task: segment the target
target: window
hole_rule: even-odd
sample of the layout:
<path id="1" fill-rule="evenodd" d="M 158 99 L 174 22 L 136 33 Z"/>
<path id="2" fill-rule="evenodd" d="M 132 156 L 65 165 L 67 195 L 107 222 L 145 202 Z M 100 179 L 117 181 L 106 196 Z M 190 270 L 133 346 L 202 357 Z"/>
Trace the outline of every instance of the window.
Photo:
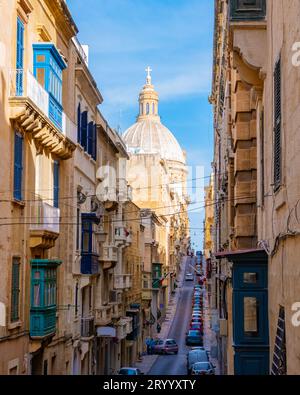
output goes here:
<path id="1" fill-rule="evenodd" d="M 77 214 L 76 231 L 76 249 L 79 250 L 80 246 L 80 208 L 77 208 Z"/>
<path id="2" fill-rule="evenodd" d="M 265 187 L 264 182 L 265 184 L 265 179 L 264 172 L 265 174 L 264 154 L 264 145 L 265 141 L 264 136 L 264 111 L 263 109 L 261 113 L 260 124 L 260 129 L 261 133 L 260 140 L 260 153 L 261 159 L 260 157 L 261 165 L 261 205 L 263 208 L 264 204 L 265 192 Z"/>
<path id="3" fill-rule="evenodd" d="M 23 62 L 24 54 L 24 25 L 20 18 L 18 16 L 17 21 L 17 38 L 16 59 L 16 96 L 22 96 L 23 94 L 23 74 L 24 60 Z"/>
<path id="4" fill-rule="evenodd" d="M 89 155 L 93 156 L 94 151 L 93 153 L 94 136 L 94 124 L 92 120 L 88 125 L 88 132 L 87 147 L 87 151 Z"/>
<path id="5" fill-rule="evenodd" d="M 244 300 L 244 331 L 246 335 L 251 336 L 257 336 L 259 331 L 258 324 L 258 301 L 256 297 L 245 297 Z"/>
<path id="6" fill-rule="evenodd" d="M 152 113 L 155 114 L 155 103 L 153 103 L 152 106 Z"/>
<path id="7" fill-rule="evenodd" d="M 12 272 L 11 293 L 11 322 L 15 322 L 19 320 L 19 306 L 20 284 L 20 259 L 18 258 L 13 258 L 12 267 Z"/>
<path id="8" fill-rule="evenodd" d="M 23 137 L 19 132 L 15 132 L 15 136 L 14 157 L 14 198 L 20 201 L 22 200 L 23 171 Z"/>
<path id="9" fill-rule="evenodd" d="M 81 143 L 81 105 L 79 102 L 77 109 L 77 139 L 78 143 Z"/>
<path id="10" fill-rule="evenodd" d="M 88 119 L 88 113 L 89 112 L 85 111 L 81 114 L 81 146 L 85 149 L 83 150 L 87 151 L 87 137 Z"/>
<path id="11" fill-rule="evenodd" d="M 94 244 L 93 242 L 94 230 L 94 224 L 97 220 L 96 216 L 95 215 L 87 214 L 82 214 L 82 252 L 87 253 L 92 253 Z"/>
<path id="12" fill-rule="evenodd" d="M 59 207 L 59 163 L 58 161 L 54 161 L 53 166 L 53 193 L 54 191 L 53 200 L 53 206 L 57 208 Z"/>
<path id="13" fill-rule="evenodd" d="M 36 72 L 37 78 L 38 81 L 40 85 L 44 88 L 45 88 L 45 69 L 41 68 L 37 68 Z"/>
<path id="14" fill-rule="evenodd" d="M 93 140 L 92 147 L 93 145 L 92 153 L 92 157 L 96 162 L 97 158 L 97 126 L 95 123 L 93 126 Z"/>
<path id="15" fill-rule="evenodd" d="M 149 115 L 150 107 L 148 102 L 146 105 L 146 114 Z"/>
<path id="16" fill-rule="evenodd" d="M 244 278 L 244 283 L 247 284 L 256 284 L 258 280 L 258 273 L 250 273 L 246 272 L 243 274 Z"/>
<path id="17" fill-rule="evenodd" d="M 78 314 L 78 292 L 79 288 L 78 283 L 76 283 L 75 288 L 75 316 L 79 315 Z"/>
<path id="18" fill-rule="evenodd" d="M 282 179 L 282 173 L 281 162 L 282 158 L 281 147 L 281 124 L 282 120 L 281 111 L 281 59 L 280 57 L 275 66 L 274 75 L 274 189 L 276 190 L 280 187 Z"/>

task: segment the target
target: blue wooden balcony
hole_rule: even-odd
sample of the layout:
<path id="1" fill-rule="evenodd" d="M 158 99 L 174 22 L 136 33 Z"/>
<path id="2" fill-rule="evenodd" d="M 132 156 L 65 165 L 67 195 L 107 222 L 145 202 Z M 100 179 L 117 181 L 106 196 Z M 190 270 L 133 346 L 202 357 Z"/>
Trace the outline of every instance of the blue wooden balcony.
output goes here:
<path id="1" fill-rule="evenodd" d="M 82 252 L 81 255 L 81 272 L 82 274 L 93 275 L 99 274 L 99 255 L 95 253 L 90 252 L 84 253 L 86 252 Z"/>

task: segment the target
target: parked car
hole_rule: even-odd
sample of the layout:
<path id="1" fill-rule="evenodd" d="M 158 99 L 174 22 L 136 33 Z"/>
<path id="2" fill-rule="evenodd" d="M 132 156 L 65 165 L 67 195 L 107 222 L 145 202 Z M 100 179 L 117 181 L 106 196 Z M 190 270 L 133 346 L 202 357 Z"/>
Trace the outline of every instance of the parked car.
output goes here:
<path id="1" fill-rule="evenodd" d="M 185 276 L 185 281 L 193 281 L 194 280 L 194 276 L 193 273 L 186 273 Z"/>
<path id="2" fill-rule="evenodd" d="M 200 318 L 202 321 L 202 314 L 197 313 L 193 313 L 191 319 L 192 322 L 194 319 Z"/>
<path id="3" fill-rule="evenodd" d="M 203 285 L 197 284 L 194 286 L 194 291 L 204 292 L 203 291 Z"/>
<path id="4" fill-rule="evenodd" d="M 196 308 L 203 310 L 204 306 L 203 303 L 197 301 L 193 303 L 192 307 L 193 309 Z"/>
<path id="5" fill-rule="evenodd" d="M 203 318 L 200 316 L 192 316 L 192 317 L 191 321 L 196 322 L 203 322 Z"/>
<path id="6" fill-rule="evenodd" d="M 187 371 L 190 375 L 193 365 L 198 362 L 209 362 L 209 357 L 208 353 L 205 349 L 201 348 L 202 349 L 198 348 L 197 349 L 193 349 L 187 353 Z"/>
<path id="7" fill-rule="evenodd" d="M 173 353 L 177 354 L 178 352 L 178 346 L 175 340 L 173 339 L 167 339 L 163 340 L 160 340 L 154 345 L 153 352 L 159 354 L 166 354 Z"/>
<path id="8" fill-rule="evenodd" d="M 142 375 L 144 374 L 140 369 L 131 367 L 121 367 L 118 373 L 120 375 Z"/>
<path id="9" fill-rule="evenodd" d="M 206 349 L 202 346 L 193 346 L 195 347 L 191 347 L 191 351 L 196 350 L 204 350 Z M 209 351 L 206 350 L 208 357 L 209 355 Z"/>
<path id="10" fill-rule="evenodd" d="M 188 329 L 190 330 L 194 330 L 199 331 L 202 336 L 204 335 L 204 331 L 202 326 L 200 325 L 202 324 L 197 323 L 199 324 L 191 324 L 190 328 Z"/>
<path id="11" fill-rule="evenodd" d="M 210 362 L 198 362 L 194 363 L 191 370 L 191 374 L 194 375 L 215 375 L 215 366 Z"/>
<path id="12" fill-rule="evenodd" d="M 186 335 L 186 345 L 198 345 L 202 346 L 203 344 L 203 336 L 199 330 L 189 330 Z"/>

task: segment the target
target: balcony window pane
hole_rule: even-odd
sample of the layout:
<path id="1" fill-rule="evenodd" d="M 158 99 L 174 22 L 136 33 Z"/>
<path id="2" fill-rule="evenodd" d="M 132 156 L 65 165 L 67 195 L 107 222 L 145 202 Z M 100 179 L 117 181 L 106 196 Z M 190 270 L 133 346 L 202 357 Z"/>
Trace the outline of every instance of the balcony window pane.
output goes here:
<path id="1" fill-rule="evenodd" d="M 45 69 L 43 68 L 37 68 L 36 71 L 37 79 L 40 85 L 44 88 L 45 88 Z"/>
<path id="2" fill-rule="evenodd" d="M 36 61 L 39 63 L 43 63 L 46 62 L 46 58 L 45 55 L 37 55 L 36 57 Z"/>
<path id="3" fill-rule="evenodd" d="M 244 300 L 244 331 L 246 335 L 251 336 L 257 336 L 258 334 L 258 301 L 256 297 L 245 297 Z"/>
<path id="4" fill-rule="evenodd" d="M 34 307 L 39 307 L 41 303 L 40 296 L 40 284 L 34 284 L 34 299 L 33 303 Z"/>
<path id="5" fill-rule="evenodd" d="M 40 272 L 39 271 L 35 271 L 34 274 L 34 279 L 40 279 Z"/>
<path id="6" fill-rule="evenodd" d="M 89 248 L 90 234 L 86 232 L 84 232 L 83 235 L 83 251 L 88 252 L 89 252 Z"/>
<path id="7" fill-rule="evenodd" d="M 244 277 L 243 280 L 245 284 L 256 284 L 258 280 L 258 273 L 244 273 Z"/>

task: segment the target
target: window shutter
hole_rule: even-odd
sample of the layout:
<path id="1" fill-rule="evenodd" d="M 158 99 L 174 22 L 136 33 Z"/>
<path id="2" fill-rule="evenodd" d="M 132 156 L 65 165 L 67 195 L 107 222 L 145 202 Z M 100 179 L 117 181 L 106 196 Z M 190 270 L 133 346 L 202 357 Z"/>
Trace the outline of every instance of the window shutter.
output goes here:
<path id="1" fill-rule="evenodd" d="M 81 143 L 81 106 L 79 102 L 77 110 L 77 135 L 78 133 L 77 139 L 78 143 Z"/>
<path id="2" fill-rule="evenodd" d="M 22 200 L 22 183 L 23 161 L 23 136 L 16 132 L 15 135 L 14 159 L 14 198 L 18 200 Z"/>
<path id="3" fill-rule="evenodd" d="M 88 127 L 88 152 L 92 157 L 93 155 L 93 140 L 94 128 L 94 124 L 93 122 L 89 122 Z"/>
<path id="4" fill-rule="evenodd" d="M 16 74 L 16 95 L 18 96 L 22 96 L 23 94 L 23 62 L 24 40 L 24 25 L 20 18 L 17 18 L 17 39 L 16 68 L 17 69 Z"/>
<path id="5" fill-rule="evenodd" d="M 54 198 L 53 202 L 53 206 L 57 208 L 59 207 L 59 163 L 58 161 L 54 161 L 53 166 L 53 189 L 54 193 L 53 198 Z"/>
<path id="6" fill-rule="evenodd" d="M 14 322 L 19 320 L 19 299 L 20 287 L 19 289 L 20 281 L 20 263 L 18 258 L 13 258 L 12 269 L 12 273 L 11 294 L 11 322 Z"/>
<path id="7" fill-rule="evenodd" d="M 89 112 L 85 111 L 81 114 L 81 144 L 85 151 L 87 151 L 87 127 L 88 113 Z"/>
<path id="8" fill-rule="evenodd" d="M 282 118 L 281 113 L 281 59 L 279 59 L 275 66 L 274 75 L 274 188 L 276 189 L 280 188 L 282 175 L 281 160 L 281 122 Z"/>
<path id="9" fill-rule="evenodd" d="M 93 152 L 92 156 L 95 161 L 97 160 L 97 126 L 98 125 L 94 124 L 93 131 Z"/>

